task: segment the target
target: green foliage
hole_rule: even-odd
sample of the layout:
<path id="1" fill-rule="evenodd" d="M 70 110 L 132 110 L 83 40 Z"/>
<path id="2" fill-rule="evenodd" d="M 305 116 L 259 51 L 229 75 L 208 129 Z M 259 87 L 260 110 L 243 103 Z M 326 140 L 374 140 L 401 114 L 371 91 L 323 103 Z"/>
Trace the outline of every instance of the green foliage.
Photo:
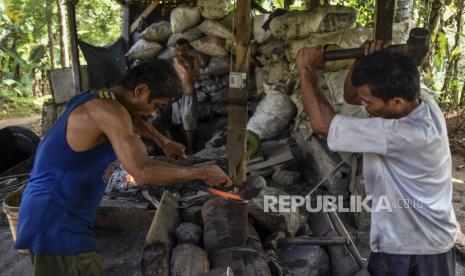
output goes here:
<path id="1" fill-rule="evenodd" d="M 100 0 L 96 1 L 88 0 L 81 0 L 76 7 L 76 17 L 79 39 L 83 40 L 94 45 L 107 45 L 117 40 L 121 33 L 121 9 L 115 0 Z"/>
<path id="2" fill-rule="evenodd" d="M 41 112 L 42 104 L 45 98 L 36 99 L 29 97 L 18 97 L 13 93 L 7 90 L 0 89 L 0 120 L 5 119 L 19 117 L 29 116 L 32 114 L 40 114 Z"/>
<path id="3" fill-rule="evenodd" d="M 375 5 L 376 1 L 374 0 L 363 0 L 365 1 L 357 0 L 331 0 L 330 3 L 334 5 L 336 4 L 338 5 L 342 5 L 351 7 L 355 8 L 358 12 L 357 23 L 361 26 L 371 26 L 373 25 L 375 10 Z"/>

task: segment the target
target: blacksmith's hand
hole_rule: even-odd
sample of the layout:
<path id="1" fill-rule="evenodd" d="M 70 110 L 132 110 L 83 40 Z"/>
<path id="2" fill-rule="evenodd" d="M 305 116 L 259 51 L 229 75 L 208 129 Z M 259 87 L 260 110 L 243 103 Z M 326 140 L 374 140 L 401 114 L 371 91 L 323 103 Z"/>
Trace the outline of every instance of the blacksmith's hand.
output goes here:
<path id="1" fill-rule="evenodd" d="M 366 40 L 361 46 L 363 49 L 364 47 L 364 54 L 367 55 L 372 54 L 375 52 L 388 47 L 392 44 L 388 41 L 378 40 Z"/>
<path id="2" fill-rule="evenodd" d="M 297 52 L 296 59 L 296 63 L 298 67 L 299 70 L 302 71 L 310 68 L 314 70 L 319 69 L 324 67 L 324 52 L 322 47 L 309 48 L 305 47 L 304 47 Z"/>
<path id="3" fill-rule="evenodd" d="M 232 182 L 229 177 L 225 174 L 221 168 L 216 165 L 206 165 L 198 168 L 203 171 L 202 172 L 204 177 L 202 179 L 207 185 L 214 186 L 231 186 Z"/>
<path id="4" fill-rule="evenodd" d="M 170 160 L 176 159 L 178 157 L 184 159 L 188 158 L 185 152 L 186 149 L 185 146 L 181 144 L 171 140 L 166 139 L 166 144 L 165 144 L 162 149 L 167 159 Z"/>

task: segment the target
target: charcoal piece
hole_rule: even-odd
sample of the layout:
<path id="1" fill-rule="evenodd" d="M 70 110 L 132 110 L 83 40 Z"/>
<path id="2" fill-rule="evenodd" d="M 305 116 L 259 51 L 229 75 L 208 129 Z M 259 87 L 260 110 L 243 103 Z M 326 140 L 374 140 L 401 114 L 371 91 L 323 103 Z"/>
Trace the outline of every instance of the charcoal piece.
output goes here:
<path id="1" fill-rule="evenodd" d="M 228 98 L 229 88 L 224 88 L 216 92 L 211 94 L 212 96 L 211 101 L 212 103 L 227 102 L 228 100 Z"/>
<path id="2" fill-rule="evenodd" d="M 295 246 L 291 245 L 287 245 L 280 248 L 278 252 L 279 263 L 282 265 L 286 275 L 293 276 L 307 275 L 310 276 L 330 276 L 330 264 L 328 256 L 323 248 L 319 246 L 305 245 L 301 245 Z M 345 275 L 351 275 L 350 273 Z"/>
<path id="3" fill-rule="evenodd" d="M 201 239 L 203 234 L 203 229 L 198 225 L 193 223 L 189 223 L 183 222 L 185 223 L 182 223 L 176 228 L 175 233 L 178 240 L 178 243 L 191 243 L 197 245 L 198 245 Z"/>
<path id="4" fill-rule="evenodd" d="M 277 250 L 279 247 L 281 240 L 285 239 L 286 237 L 286 233 L 283 231 L 277 231 L 268 236 L 265 241 L 263 245 L 265 248 L 266 249 Z"/>
<path id="5" fill-rule="evenodd" d="M 247 182 L 243 189 L 241 189 L 240 193 L 241 197 L 248 200 L 253 198 L 259 194 L 266 185 L 266 181 L 263 177 L 256 175 L 252 175 L 248 177 L 247 178 Z"/>
<path id="6" fill-rule="evenodd" d="M 261 241 L 259 236 L 255 228 L 255 224 L 253 220 L 249 220 L 248 230 L 249 232 L 247 243 L 247 247 L 251 248 L 257 251 L 262 253 L 263 251 L 263 249 Z"/>
<path id="7" fill-rule="evenodd" d="M 287 186 L 294 185 L 300 177 L 302 175 L 298 172 L 291 171 L 285 170 L 278 170 L 273 173 L 272 180 L 277 183 L 283 185 Z"/>
<path id="8" fill-rule="evenodd" d="M 183 221 L 197 224 L 198 225 L 203 226 L 203 222 L 202 218 L 201 213 L 202 206 L 197 205 L 193 205 L 195 206 L 192 206 L 183 210 L 181 214 Z"/>
<path id="9" fill-rule="evenodd" d="M 249 214 L 254 220 L 256 224 L 257 229 L 261 232 L 266 234 L 270 234 L 274 232 L 281 231 L 287 232 L 287 227 L 286 220 L 284 216 L 278 213 L 265 212 L 261 207 L 253 203 L 249 203 Z"/>
<path id="10" fill-rule="evenodd" d="M 275 261 L 271 259 L 268 259 L 268 264 L 270 271 L 271 275 L 274 276 L 282 276 L 284 275 L 282 267 Z"/>

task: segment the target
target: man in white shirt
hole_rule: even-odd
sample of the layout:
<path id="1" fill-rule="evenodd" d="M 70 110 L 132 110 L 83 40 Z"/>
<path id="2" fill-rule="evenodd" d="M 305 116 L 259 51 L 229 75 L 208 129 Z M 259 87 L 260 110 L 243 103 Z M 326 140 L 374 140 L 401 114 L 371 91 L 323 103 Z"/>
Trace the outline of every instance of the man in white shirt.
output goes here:
<path id="1" fill-rule="evenodd" d="M 372 275 L 451 275 L 455 275 L 455 257 L 454 248 L 456 227 L 452 199 L 451 157 L 445 120 L 440 109 L 432 97 L 420 89 L 420 81 L 418 69 L 409 58 L 382 50 L 385 46 L 382 41 L 371 41 L 364 44 L 366 56 L 354 62 L 346 78 L 344 89 L 344 98 L 348 104 L 364 105 L 371 118 L 359 118 L 335 114 L 333 108 L 320 92 L 318 85 L 317 70 L 324 65 L 323 52 L 321 48 L 304 48 L 298 52 L 296 60 L 300 72 L 302 101 L 314 133 L 327 136 L 328 146 L 332 151 L 364 153 L 363 173 L 367 195 L 371 196 L 372 206 L 376 206 L 380 200 L 388 201 L 391 208 L 373 209 L 371 216 L 370 247 L 372 252 L 369 261 L 368 268 Z"/>

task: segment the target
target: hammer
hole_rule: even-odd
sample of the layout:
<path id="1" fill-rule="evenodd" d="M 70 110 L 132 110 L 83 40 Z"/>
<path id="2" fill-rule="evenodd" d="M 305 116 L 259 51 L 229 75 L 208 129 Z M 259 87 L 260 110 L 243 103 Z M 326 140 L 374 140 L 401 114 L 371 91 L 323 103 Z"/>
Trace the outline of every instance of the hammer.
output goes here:
<path id="1" fill-rule="evenodd" d="M 398 53 L 409 57 L 413 60 L 416 65 L 419 66 L 423 63 L 425 57 L 426 57 L 429 47 L 429 31 L 424 28 L 415 28 L 410 31 L 408 40 L 406 44 L 392 45 L 385 49 L 390 52 Z M 345 49 L 337 50 L 325 51 L 324 56 L 325 61 L 331 61 L 349 59 L 356 58 L 360 58 L 364 56 L 364 48 L 352 48 L 350 49 Z"/>

